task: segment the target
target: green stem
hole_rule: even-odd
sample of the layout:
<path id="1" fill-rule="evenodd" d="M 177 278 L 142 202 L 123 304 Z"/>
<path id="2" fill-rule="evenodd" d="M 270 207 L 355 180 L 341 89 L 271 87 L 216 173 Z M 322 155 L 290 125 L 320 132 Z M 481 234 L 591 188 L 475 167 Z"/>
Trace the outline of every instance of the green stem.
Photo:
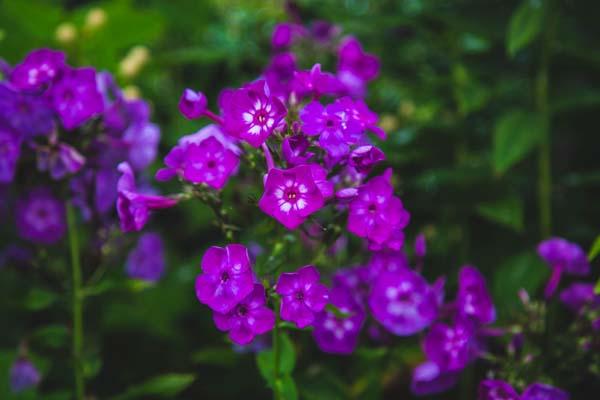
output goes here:
<path id="1" fill-rule="evenodd" d="M 72 335 L 73 339 L 72 346 L 76 400 L 84 400 L 84 381 L 82 360 L 83 342 L 83 309 L 82 278 L 80 261 L 79 240 L 76 225 L 74 210 L 71 204 L 67 204 L 67 216 L 72 272 L 72 316 L 73 320 Z"/>
<path id="2" fill-rule="evenodd" d="M 545 22 L 543 36 L 541 46 L 541 53 L 540 64 L 537 72 L 535 86 L 536 107 L 541 118 L 542 128 L 542 137 L 539 145 L 538 164 L 538 192 L 539 226 L 540 234 L 542 239 L 550 236 L 552 228 L 551 214 L 552 202 L 551 150 L 551 120 L 548 91 L 549 91 L 549 70 L 551 55 L 551 50 L 557 16 L 557 14 L 554 10 L 550 0 L 544 1 L 545 11 Z"/>
<path id="3" fill-rule="evenodd" d="M 275 310 L 276 318 L 275 325 L 273 331 L 273 353 L 274 357 L 273 380 L 273 387 L 274 399 L 278 400 L 281 398 L 278 384 L 280 373 L 280 354 L 279 325 L 280 321 L 279 306 L 279 300 L 277 298 L 274 302 L 275 304 Z"/>

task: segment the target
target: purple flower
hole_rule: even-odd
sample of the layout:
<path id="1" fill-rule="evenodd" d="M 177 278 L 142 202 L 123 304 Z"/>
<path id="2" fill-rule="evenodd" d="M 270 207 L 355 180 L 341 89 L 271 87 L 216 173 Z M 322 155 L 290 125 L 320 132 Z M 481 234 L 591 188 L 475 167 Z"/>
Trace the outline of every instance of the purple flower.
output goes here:
<path id="1" fill-rule="evenodd" d="M 594 307 L 600 306 L 600 296 L 595 294 L 594 289 L 594 283 L 574 283 L 560 292 L 560 300 L 568 307 L 575 312 L 579 312 L 584 307 L 588 305 Z"/>
<path id="2" fill-rule="evenodd" d="M 150 123 L 146 123 L 142 125 L 133 125 L 128 128 L 123 135 L 123 140 L 129 145 L 128 160 L 132 167 L 137 170 L 140 171 L 149 166 L 155 159 L 157 154 L 160 137 L 160 130 L 157 125 Z"/>
<path id="3" fill-rule="evenodd" d="M 126 265 L 126 270 L 128 277 L 150 282 L 157 282 L 163 275 L 165 267 L 165 262 L 163 250 L 163 243 L 159 234 L 150 232 L 144 234 L 140 237 L 136 246 L 128 255 Z"/>
<path id="4" fill-rule="evenodd" d="M 275 25 L 272 34 L 271 43 L 273 48 L 277 50 L 284 49 L 292 45 L 292 43 L 296 36 L 302 35 L 303 28 L 297 24 L 287 23 L 280 23 Z"/>
<path id="5" fill-rule="evenodd" d="M 307 217 L 323 207 L 326 199 L 333 195 L 333 185 L 326 178 L 326 171 L 320 166 L 315 164 L 297 166 L 286 170 L 275 168 L 271 169 L 267 175 L 265 182 L 265 190 L 259 202 L 259 206 L 262 211 L 276 219 L 288 229 L 294 229 L 304 222 Z"/>
<path id="6" fill-rule="evenodd" d="M 257 336 L 265 333 L 273 329 L 276 320 L 274 312 L 266 306 L 265 288 L 260 284 L 250 284 L 250 293 L 240 301 L 236 303 L 230 311 L 226 312 L 219 312 L 215 311 L 213 317 L 215 324 L 219 330 L 229 332 L 229 338 L 235 343 L 239 345 L 245 345 L 250 343 Z"/>
<path id="7" fill-rule="evenodd" d="M 188 88 L 184 90 L 179 102 L 179 109 L 182 114 L 188 119 L 195 119 L 201 117 L 204 113 L 206 109 L 207 105 L 207 100 L 205 95 L 201 92 L 196 92 Z"/>
<path id="8" fill-rule="evenodd" d="M 391 184 L 391 171 L 387 171 L 383 175 L 375 177 L 359 188 L 357 195 L 349 204 L 348 230 L 356 235 L 367 239 L 375 244 L 380 245 L 391 239 L 396 239 L 399 232 L 402 229 L 408 224 L 410 215 L 404 208 L 400 199 L 393 195 L 393 188 Z"/>
<path id="9" fill-rule="evenodd" d="M 23 90 L 35 90 L 43 87 L 57 78 L 65 65 L 65 56 L 63 52 L 42 48 L 29 53 L 21 63 L 15 66 L 11 74 L 11 83 L 17 88 Z"/>
<path id="10" fill-rule="evenodd" d="M 442 370 L 453 371 L 458 371 L 464 369 L 468 363 L 474 359 L 476 351 L 473 326 L 469 323 L 465 323 L 457 321 L 453 327 L 442 323 L 435 323 L 428 332 L 423 342 L 423 349 L 428 359 L 438 365 Z"/>
<path id="11" fill-rule="evenodd" d="M 304 135 L 296 135 L 292 136 L 287 136 L 282 143 L 282 154 L 285 160 L 291 167 L 307 163 L 314 155 L 314 153 L 308 151 L 310 143 Z"/>
<path id="12" fill-rule="evenodd" d="M 282 53 L 274 56 L 263 74 L 272 95 L 276 96 L 283 100 L 288 98 L 292 88 L 292 83 L 296 69 L 296 60 L 294 54 L 290 53 Z"/>
<path id="13" fill-rule="evenodd" d="M 94 204 L 99 213 L 103 214 L 110 210 L 114 209 L 115 200 L 117 199 L 118 192 L 117 188 L 119 179 L 119 175 L 117 171 L 112 168 L 104 168 L 98 170 L 95 175 L 94 182 Z"/>
<path id="14" fill-rule="evenodd" d="M 475 267 L 469 266 L 463 266 L 459 273 L 459 287 L 457 297 L 457 305 L 459 316 L 469 318 L 481 324 L 489 324 L 495 321 L 496 313 L 494 305 L 491 296 L 488 291 L 486 284 L 485 279 Z"/>
<path id="15" fill-rule="evenodd" d="M 327 43 L 329 41 L 340 32 L 340 28 L 338 26 L 334 25 L 327 21 L 317 20 L 312 22 L 311 29 L 311 33 L 314 38 L 319 41 L 323 43 Z"/>
<path id="16" fill-rule="evenodd" d="M 521 397 L 521 400 L 569 400 L 570 397 L 568 393 L 560 389 L 546 384 L 540 383 L 533 383 L 526 388 Z"/>
<path id="17" fill-rule="evenodd" d="M 357 267 L 339 269 L 333 276 L 333 283 L 334 287 L 343 287 L 347 289 L 354 299 L 361 307 L 366 309 L 369 295 L 371 291 L 371 287 L 374 276 L 371 269 L 366 266 L 355 266 Z"/>
<path id="18" fill-rule="evenodd" d="M 143 194 L 137 191 L 135 181 L 135 177 L 131 168 L 127 161 L 119 164 L 118 169 L 122 174 L 118 181 L 117 186 L 118 197 L 117 198 L 117 211 L 120 219 L 121 229 L 125 232 L 141 230 L 148 220 L 150 211 L 158 209 L 168 208 L 176 205 L 178 200 L 161 196 Z"/>
<path id="19" fill-rule="evenodd" d="M 311 95 L 317 98 L 321 97 L 323 95 L 334 95 L 340 93 L 343 87 L 337 78 L 333 74 L 321 71 L 321 64 L 316 64 L 309 70 L 295 71 L 292 83 L 292 89 L 300 99 Z"/>
<path id="20" fill-rule="evenodd" d="M 239 160 L 233 151 L 226 149 L 215 137 L 209 137 L 198 144 L 194 143 L 188 144 L 185 149 L 182 160 L 183 177 L 187 180 L 193 183 L 204 183 L 216 189 L 221 189 L 226 183 L 230 176 L 237 168 L 239 164 Z"/>
<path id="21" fill-rule="evenodd" d="M 384 154 L 379 148 L 371 145 L 363 145 L 365 146 L 360 146 L 351 151 L 349 158 L 349 165 L 355 168 L 358 172 L 363 173 L 369 173 L 373 166 L 386 158 Z"/>
<path id="22" fill-rule="evenodd" d="M 2 120 L 17 133 L 23 135 L 25 139 L 40 135 L 45 135 L 51 132 L 54 126 L 52 109 L 44 97 L 37 96 L 26 93 L 20 93 L 14 90 L 5 83 L 0 83 L 0 120 Z"/>
<path id="23" fill-rule="evenodd" d="M 20 154 L 21 142 L 20 137 L 11 130 L 4 126 L 0 122 L 0 183 L 9 183 L 13 181 L 15 175 Z"/>
<path id="24" fill-rule="evenodd" d="M 372 55 L 364 52 L 361 45 L 358 40 L 353 37 L 349 37 L 343 42 L 338 51 L 338 78 L 346 87 L 348 92 L 354 96 L 363 97 L 365 93 L 365 86 L 367 82 L 375 78 L 379 72 L 379 59 Z"/>
<path id="25" fill-rule="evenodd" d="M 384 272 L 392 272 L 404 269 L 410 269 L 409 263 L 408 259 L 404 253 L 400 251 L 382 251 L 373 253 L 368 265 L 372 276 L 377 276 Z"/>
<path id="26" fill-rule="evenodd" d="M 228 313 L 243 299 L 253 291 L 253 275 L 247 248 L 240 244 L 230 244 L 223 248 L 214 246 L 209 248 L 203 256 L 201 264 L 203 273 L 197 277 L 195 287 L 198 300 L 218 313 Z"/>
<path id="27" fill-rule="evenodd" d="M 21 238 L 37 243 L 49 245 L 57 242 L 63 237 L 66 231 L 66 219 L 64 203 L 57 198 L 47 188 L 39 187 L 32 190 L 24 196 L 18 199 L 16 207 L 16 218 L 17 232 Z"/>
<path id="28" fill-rule="evenodd" d="M 454 386 L 458 380 L 458 373 L 443 370 L 435 363 L 430 361 L 426 361 L 414 368 L 412 376 L 411 387 L 412 393 L 418 396 L 423 396 L 443 392 Z"/>
<path id="29" fill-rule="evenodd" d="M 558 286 L 563 272 L 571 275 L 582 276 L 589 274 L 590 266 L 585 253 L 577 244 L 569 242 L 561 238 L 555 237 L 544 241 L 539 244 L 537 250 L 539 255 L 549 266 L 552 270 L 552 274 L 545 289 L 545 294 L 546 298 L 550 298 Z"/>
<path id="30" fill-rule="evenodd" d="M 494 380 L 488 379 L 483 381 L 479 384 L 478 393 L 478 400 L 520 400 L 520 397 L 513 387 L 508 383 L 504 381 L 500 380 Z"/>
<path id="31" fill-rule="evenodd" d="M 420 232 L 415 239 L 414 246 L 414 252 L 416 257 L 421 259 L 425 257 L 426 253 L 426 238 L 424 234 Z"/>
<path id="32" fill-rule="evenodd" d="M 369 305 L 375 319 L 395 335 L 408 336 L 418 332 L 430 325 L 437 316 L 438 312 L 438 293 L 431 288 L 422 276 L 407 268 L 401 268 L 393 272 L 383 272 L 378 275 L 375 281 L 369 297 Z"/>
<path id="33" fill-rule="evenodd" d="M 178 142 L 180 145 L 184 145 L 192 143 L 199 143 L 206 139 L 206 138 L 213 137 L 219 141 L 223 146 L 234 153 L 239 156 L 242 152 L 237 139 L 223 132 L 223 130 L 217 125 L 213 124 L 209 124 L 195 133 L 181 137 Z"/>
<path id="34" fill-rule="evenodd" d="M 314 324 L 313 336 L 319 348 L 324 352 L 338 354 L 351 354 L 354 350 L 357 344 L 359 335 L 365 318 L 365 314 L 361 307 L 356 303 L 346 288 L 340 287 L 332 289 L 329 297 L 330 303 L 340 311 L 347 315 L 337 315 L 332 311 L 325 309 L 316 316 Z"/>
<path id="35" fill-rule="evenodd" d="M 37 369 L 27 358 L 18 358 L 13 364 L 10 370 L 10 386 L 13 393 L 18 393 L 26 390 L 38 385 L 41 380 L 40 372 Z"/>
<path id="36" fill-rule="evenodd" d="M 286 115 L 287 111 L 282 102 L 277 98 L 271 95 L 269 88 L 264 80 L 258 80 L 232 92 L 228 92 L 221 100 L 223 107 L 223 114 L 225 127 L 227 132 L 241 139 L 246 141 L 251 145 L 257 148 L 268 138 L 284 119 Z"/>
<path id="37" fill-rule="evenodd" d="M 94 116 L 103 112 L 104 106 L 103 98 L 98 89 L 96 81 L 96 71 L 92 68 L 76 68 L 66 70 L 60 80 L 51 87 L 50 93 L 51 101 L 55 111 L 57 112 L 65 129 L 70 130 L 77 128 Z"/>
<path id="38" fill-rule="evenodd" d="M 37 153 L 37 167 L 39 171 L 49 171 L 50 175 L 55 181 L 63 178 L 67 175 L 76 173 L 84 166 L 86 159 L 75 149 L 67 144 L 61 143 L 54 147 L 39 147 Z"/>
<path id="39" fill-rule="evenodd" d="M 324 285 L 319 283 L 319 272 L 314 266 L 310 265 L 301 268 L 296 272 L 281 274 L 276 286 L 276 291 L 281 297 L 280 315 L 283 320 L 294 322 L 298 328 L 303 328 L 312 324 L 315 318 L 315 314 L 323 310 L 327 303 L 328 299 L 328 288 Z"/>

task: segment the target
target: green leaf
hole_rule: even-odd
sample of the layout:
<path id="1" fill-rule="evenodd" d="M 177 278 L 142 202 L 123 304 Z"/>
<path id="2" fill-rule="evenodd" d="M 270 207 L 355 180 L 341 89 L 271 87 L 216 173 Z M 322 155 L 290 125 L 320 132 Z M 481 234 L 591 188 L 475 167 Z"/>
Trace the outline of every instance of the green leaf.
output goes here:
<path id="1" fill-rule="evenodd" d="M 149 396 L 154 396 L 168 398 L 172 398 L 185 389 L 197 378 L 192 374 L 178 374 L 174 373 L 155 377 L 139 385 L 136 385 L 129 388 L 124 393 L 112 398 L 114 400 L 120 400 L 146 398 Z"/>
<path id="2" fill-rule="evenodd" d="M 510 111 L 501 117 L 496 123 L 494 133 L 494 141 L 493 156 L 494 168 L 497 173 L 505 173 L 509 168 L 522 159 L 531 151 L 540 140 L 544 133 L 542 118 L 536 113 L 521 111 Z"/>
<path id="3" fill-rule="evenodd" d="M 498 313 L 501 319 L 506 318 L 513 311 L 519 307 L 518 291 L 523 288 L 532 295 L 538 290 L 549 275 L 549 270 L 547 267 L 534 252 L 526 252 L 512 257 L 507 260 L 495 270 L 492 289 Z"/>
<path id="4" fill-rule="evenodd" d="M 25 299 L 24 305 L 28 310 L 37 311 L 44 309 L 52 305 L 58 298 L 56 294 L 52 292 L 42 289 L 36 288 L 32 288 L 27 295 Z"/>
<path id="5" fill-rule="evenodd" d="M 596 295 L 600 295 L 600 278 L 596 283 L 594 289 L 594 294 Z"/>
<path id="6" fill-rule="evenodd" d="M 39 329 L 33 333 L 32 338 L 34 340 L 38 343 L 52 348 L 59 348 L 66 345 L 68 341 L 69 336 L 69 332 L 66 326 L 62 325 L 49 325 Z"/>
<path id="7" fill-rule="evenodd" d="M 543 19 L 543 15 L 542 0 L 524 0 L 513 14 L 510 20 L 507 34 L 506 43 L 508 54 L 512 57 L 521 49 L 533 41 L 541 31 Z"/>
<path id="8" fill-rule="evenodd" d="M 281 399 L 284 400 L 295 400 L 298 398 L 298 394 L 296 385 L 291 375 L 286 375 L 277 381 L 276 386 Z"/>
<path id="9" fill-rule="evenodd" d="M 279 336 L 279 375 L 282 376 L 291 374 L 295 366 L 296 358 L 294 345 L 287 334 L 281 333 Z M 256 359 L 260 373 L 270 386 L 273 387 L 275 356 L 273 350 L 268 350 L 257 354 Z"/>
<path id="10" fill-rule="evenodd" d="M 237 361 L 237 357 L 235 353 L 230 350 L 232 349 L 228 347 L 226 348 L 207 348 L 194 352 L 191 357 L 193 362 L 197 363 L 217 366 L 230 367 L 234 365 Z"/>
<path id="11" fill-rule="evenodd" d="M 517 232 L 522 232 L 524 226 L 523 217 L 523 203 L 518 197 L 513 196 L 491 203 L 484 203 L 477 205 L 476 210 L 479 215 L 491 221 L 515 230 Z"/>
<path id="12" fill-rule="evenodd" d="M 595 240 L 589 251 L 588 255 L 588 259 L 590 262 L 597 257 L 600 253 L 600 234 Z"/>

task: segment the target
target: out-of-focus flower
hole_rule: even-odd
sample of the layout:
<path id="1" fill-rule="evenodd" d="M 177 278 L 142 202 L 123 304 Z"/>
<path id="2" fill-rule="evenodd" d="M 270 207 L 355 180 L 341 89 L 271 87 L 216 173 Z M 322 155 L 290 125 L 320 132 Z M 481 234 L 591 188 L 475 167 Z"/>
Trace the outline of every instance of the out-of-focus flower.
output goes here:
<path id="1" fill-rule="evenodd" d="M 415 239 L 414 246 L 414 252 L 416 257 L 421 259 L 425 257 L 426 253 L 426 238 L 424 234 L 420 232 Z"/>
<path id="2" fill-rule="evenodd" d="M 548 265 L 552 270 L 552 274 L 545 288 L 545 294 L 546 298 L 551 297 L 558 286 L 563 272 L 571 275 L 582 276 L 589 274 L 590 266 L 585 253 L 580 246 L 561 238 L 556 237 L 544 241 L 539 244 L 537 250 L 539 255 Z"/>
<path id="3" fill-rule="evenodd" d="M 527 387 L 524 391 L 521 396 L 521 400 L 569 400 L 570 397 L 568 393 L 560 389 L 546 384 L 540 383 L 533 383 Z"/>
<path id="4" fill-rule="evenodd" d="M 467 364 L 475 358 L 476 354 L 476 350 L 474 336 L 475 332 L 471 324 L 460 321 L 456 321 L 452 327 L 442 323 L 435 323 L 428 332 L 423 343 L 423 349 L 428 359 L 438 365 L 442 370 L 449 371 L 459 371 L 465 368 Z"/>
<path id="5" fill-rule="evenodd" d="M 77 37 L 77 30 L 74 24 L 67 22 L 65 22 L 58 25 L 55 31 L 55 40 L 59 43 L 63 45 L 69 45 L 74 42 Z"/>
<path id="6" fill-rule="evenodd" d="M 469 266 L 463 266 L 459 273 L 459 287 L 457 297 L 457 307 L 459 315 L 463 317 L 469 318 L 481 324 L 488 324 L 494 322 L 496 315 L 495 308 L 490 294 L 486 285 L 485 279 L 475 267 Z"/>
<path id="7" fill-rule="evenodd" d="M 334 95 L 341 92 L 343 88 L 342 84 L 339 81 L 333 74 L 321 71 L 321 64 L 316 64 L 309 70 L 295 71 L 292 83 L 292 91 L 300 98 L 302 98 L 313 95 L 316 99 L 324 95 Z"/>
<path id="8" fill-rule="evenodd" d="M 65 55 L 63 52 L 42 48 L 29 53 L 22 62 L 14 67 L 10 78 L 12 84 L 17 88 L 23 90 L 37 90 L 47 85 L 56 79 L 62 71 L 65 66 Z"/>
<path id="9" fill-rule="evenodd" d="M 163 250 L 163 243 L 159 234 L 151 232 L 144 234 L 140 237 L 136 246 L 128 255 L 126 265 L 126 273 L 131 278 L 138 279 L 150 282 L 156 282 L 162 277 L 165 267 L 165 262 Z"/>
<path id="10" fill-rule="evenodd" d="M 105 10 L 99 7 L 95 7 L 90 9 L 86 15 L 84 28 L 89 32 L 95 31 L 102 27 L 107 21 L 107 14 Z"/>
<path id="11" fill-rule="evenodd" d="M 31 190 L 25 195 L 18 199 L 16 207 L 16 218 L 17 232 L 21 238 L 40 244 L 53 244 L 60 240 L 64 235 L 66 231 L 66 217 L 64 203 L 54 196 L 48 188 L 42 187 L 38 187 Z"/>
<path id="12" fill-rule="evenodd" d="M 5 83 L 0 82 L 0 119 L 16 133 L 20 134 L 25 139 L 50 133 L 54 126 L 54 116 L 51 107 L 45 98 L 31 94 L 22 92 L 18 92 Z"/>
<path id="13" fill-rule="evenodd" d="M 364 97 L 366 90 L 366 83 L 374 78 L 378 75 L 380 66 L 378 58 L 370 54 L 364 52 L 360 43 L 355 37 L 348 37 L 341 45 L 338 51 L 338 79 L 346 86 L 346 90 L 353 96 L 360 97 Z"/>
<path id="14" fill-rule="evenodd" d="M 296 61 L 295 56 L 291 53 L 282 53 L 274 56 L 265 70 L 263 74 L 272 95 L 278 97 L 284 101 L 288 99 L 291 92 L 294 75 L 296 71 Z"/>
<path id="15" fill-rule="evenodd" d="M 0 123 L 0 183 L 9 183 L 13 181 L 15 175 L 20 154 L 21 142 L 20 136 L 13 132 L 12 130 Z"/>
<path id="16" fill-rule="evenodd" d="M 596 295 L 594 291 L 594 283 L 574 283 L 560 292 L 560 300 L 573 311 L 578 312 L 585 306 L 598 307 L 600 306 L 600 295 Z"/>
<path id="17" fill-rule="evenodd" d="M 142 68 L 146 65 L 150 58 L 150 52 L 148 48 L 144 46 L 133 46 L 127 54 L 124 59 L 120 62 L 119 67 L 119 73 L 124 77 L 129 79 L 133 78 L 138 75 Z"/>
<path id="18" fill-rule="evenodd" d="M 366 309 L 369 295 L 371 291 L 371 287 L 374 277 L 369 266 L 357 266 L 350 268 L 341 268 L 333 275 L 333 283 L 334 287 L 343 287 L 347 289 L 354 299 L 362 308 Z"/>
<path id="19" fill-rule="evenodd" d="M 194 90 L 187 88 L 183 92 L 179 102 L 179 109 L 182 114 L 188 119 L 194 119 L 198 118 L 202 116 L 206 110 L 207 104 L 207 100 L 205 95 L 201 92 L 195 92 Z"/>
<path id="20" fill-rule="evenodd" d="M 458 373 L 443 370 L 435 363 L 431 361 L 426 361 L 416 366 L 413 371 L 411 383 L 411 391 L 418 396 L 422 396 L 434 394 L 446 391 L 455 385 L 458 380 Z"/>
<path id="21" fill-rule="evenodd" d="M 272 34 L 271 42 L 272 46 L 275 50 L 280 50 L 288 48 L 292 45 L 294 40 L 299 36 L 303 34 L 304 30 L 302 26 L 296 24 L 290 23 L 280 23 L 275 25 Z"/>
<path id="22" fill-rule="evenodd" d="M 41 375 L 37 368 L 26 358 L 18 358 L 13 364 L 10 370 L 10 386 L 13 393 L 18 393 L 37 386 L 41 380 Z"/>
<path id="23" fill-rule="evenodd" d="M 478 393 L 478 400 L 520 400 L 520 397 L 513 387 L 508 383 L 504 381 L 500 380 L 494 380 L 488 379 L 483 381 L 479 384 Z"/>
<path id="24" fill-rule="evenodd" d="M 38 147 L 37 156 L 37 168 L 41 171 L 48 171 L 53 180 L 57 180 L 61 179 L 68 175 L 77 173 L 84 165 L 86 160 L 76 149 L 65 143 L 61 143 L 56 146 L 46 147 Z"/>

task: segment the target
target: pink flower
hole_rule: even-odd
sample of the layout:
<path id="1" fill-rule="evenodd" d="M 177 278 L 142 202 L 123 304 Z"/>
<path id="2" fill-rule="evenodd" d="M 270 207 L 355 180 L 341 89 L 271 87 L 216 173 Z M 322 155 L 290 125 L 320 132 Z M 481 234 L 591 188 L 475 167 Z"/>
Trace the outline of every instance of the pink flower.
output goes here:
<path id="1" fill-rule="evenodd" d="M 265 181 L 265 190 L 259 202 L 260 209 L 277 220 L 289 229 L 294 229 L 304 222 L 307 217 L 323 207 L 326 199 L 333 195 L 333 185 L 326 178 L 326 171 L 320 166 L 316 164 L 302 165 L 285 170 L 274 168 L 269 171 Z"/>
<path id="2" fill-rule="evenodd" d="M 210 137 L 197 144 L 193 143 L 187 146 L 183 155 L 183 177 L 190 182 L 195 183 L 204 183 L 216 189 L 221 189 L 226 183 L 230 176 L 237 168 L 239 164 L 239 159 L 231 150 L 227 149 L 214 137 Z"/>
<path id="3" fill-rule="evenodd" d="M 282 320 L 294 322 L 298 328 L 303 328 L 312 324 L 315 317 L 315 313 L 320 312 L 326 306 L 328 299 L 328 290 L 326 286 L 319 283 L 319 272 L 314 266 L 310 265 L 301 268 L 297 272 L 281 274 L 277 283 L 276 291 L 281 297 L 281 305 L 280 312 Z"/>
<path id="4" fill-rule="evenodd" d="M 189 88 L 185 89 L 180 99 L 178 107 L 181 113 L 188 119 L 195 119 L 201 117 L 206 109 L 207 105 L 207 100 L 205 95 L 201 92 L 196 92 Z"/>

